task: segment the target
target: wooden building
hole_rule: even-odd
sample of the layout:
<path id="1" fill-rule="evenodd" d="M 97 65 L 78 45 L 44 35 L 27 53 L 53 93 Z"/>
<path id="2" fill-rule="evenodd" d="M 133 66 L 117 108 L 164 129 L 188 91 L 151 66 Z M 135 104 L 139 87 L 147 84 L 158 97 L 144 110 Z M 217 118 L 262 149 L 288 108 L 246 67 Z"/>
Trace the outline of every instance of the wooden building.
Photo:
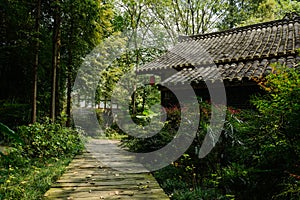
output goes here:
<path id="1" fill-rule="evenodd" d="M 166 87 L 161 87 L 162 97 L 162 104 L 165 106 L 174 104 L 176 101 L 171 91 L 166 88 L 169 84 L 184 92 L 185 84 L 191 84 L 198 95 L 205 99 L 209 99 L 209 94 L 206 86 L 208 82 L 214 83 L 220 81 L 225 85 L 227 100 L 227 105 L 241 107 L 249 105 L 249 100 L 250 96 L 262 91 L 256 82 L 263 79 L 267 74 L 271 72 L 271 63 L 278 63 L 286 65 L 290 67 L 295 67 L 300 62 L 300 58 L 298 50 L 300 47 L 300 16 L 292 12 L 281 20 L 279 20 L 251 25 L 218 32 L 199 35 L 183 36 L 179 38 L 179 43 L 167 51 L 164 55 L 141 67 L 138 71 L 140 73 L 154 74 L 160 76 L 163 82 Z"/>

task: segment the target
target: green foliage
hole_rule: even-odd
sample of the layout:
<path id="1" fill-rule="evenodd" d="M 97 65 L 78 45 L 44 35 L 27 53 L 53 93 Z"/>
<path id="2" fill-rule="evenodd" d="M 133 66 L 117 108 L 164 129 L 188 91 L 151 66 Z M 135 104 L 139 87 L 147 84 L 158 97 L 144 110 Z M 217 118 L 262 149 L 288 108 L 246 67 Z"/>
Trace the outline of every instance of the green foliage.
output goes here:
<path id="1" fill-rule="evenodd" d="M 136 152 L 149 152 L 154 151 L 161 148 L 170 142 L 174 136 L 175 136 L 176 132 L 170 132 L 166 126 L 164 126 L 161 131 L 158 132 L 155 136 L 144 138 L 137 138 L 130 136 L 124 137 L 122 140 L 122 146 L 130 149 L 131 151 Z M 142 131 L 142 125 L 140 125 L 141 130 L 139 134 L 141 135 L 146 134 L 148 134 L 148 131 Z M 158 121 L 157 124 L 153 124 L 153 126 L 161 127 L 161 125 Z M 137 123 L 141 122 L 139 121 L 141 120 L 136 120 Z M 142 119 L 142 123 L 144 122 Z M 122 133 L 125 134 L 127 133 Z"/>
<path id="2" fill-rule="evenodd" d="M 206 187 L 208 186 L 198 184 L 196 178 L 197 180 L 195 173 L 192 173 L 191 176 L 187 173 L 191 170 L 189 166 L 190 162 L 184 161 L 186 162 L 177 161 L 161 170 L 154 172 L 155 177 L 161 185 L 165 192 L 169 195 L 171 199 L 176 200 L 180 200 L 187 199 L 185 200 L 196 199 L 208 199 L 206 200 L 215 199 L 231 199 L 222 194 L 220 190 L 212 187 Z M 187 177 L 192 177 L 190 178 Z"/>
<path id="3" fill-rule="evenodd" d="M 79 131 L 63 127 L 59 124 L 53 124 L 48 121 L 43 124 L 37 123 L 28 126 L 24 126 L 18 127 L 17 131 L 12 135 L 9 136 L 14 138 L 14 140 L 10 141 L 8 151 L 5 156 L 6 160 L 1 160 L 0 166 L 24 166 L 28 164 L 33 160 L 37 159 L 42 160 L 53 158 L 57 159 L 68 156 L 72 156 L 80 152 L 83 148 L 83 144 L 81 138 L 81 134 Z"/>
<path id="4" fill-rule="evenodd" d="M 257 107 L 261 118 L 260 126 L 261 130 L 259 135 L 264 141 L 261 146 L 261 151 L 265 158 L 267 163 L 263 163 L 263 168 L 267 166 L 274 171 L 274 170 L 278 170 L 277 177 L 280 178 L 280 182 L 285 182 L 282 193 L 277 194 L 274 198 L 280 198 L 296 199 L 300 196 L 299 189 L 295 188 L 295 181 L 299 181 L 300 167 L 299 169 L 300 151 L 300 142 L 299 138 L 300 126 L 300 76 L 299 69 L 295 68 L 289 68 L 278 65 L 273 66 L 273 73 L 266 77 L 266 81 L 263 86 L 267 93 L 264 97 L 258 97 L 253 100 L 253 104 Z"/>
<path id="5" fill-rule="evenodd" d="M 265 120 L 271 122 L 266 128 L 270 128 L 271 132 L 284 134 L 287 139 L 291 140 L 295 140 L 300 129 L 299 119 L 300 115 L 300 75 L 298 69 L 275 66 L 273 69 L 273 73 L 267 77 L 263 87 L 268 93 L 263 98 L 259 97 L 253 100 L 253 104 L 257 107 L 262 116 L 266 118 Z"/>
<path id="6" fill-rule="evenodd" d="M 3 164 L 4 170 L 0 170 L 0 183 L 1 183 L 6 179 L 8 174 L 5 174 L 5 170 L 6 172 L 10 164 L 8 164 L 11 160 L 10 156 L 8 154 L 9 150 L 10 151 L 9 147 L 1 147 L 0 145 L 0 156 L 2 160 L 2 162 L 0 162 L 0 164 Z M 6 136 L 8 139 L 12 139 L 13 141 L 14 142 L 20 144 L 24 144 L 23 142 L 16 133 L 5 125 L 0 122 L 0 133 L 2 136 Z M 6 140 L 7 143 L 10 140 Z"/>
<path id="7" fill-rule="evenodd" d="M 15 141 L 19 143 L 23 143 L 23 142 L 15 132 L 8 127 L 2 123 L 0 121 L 0 131 L 1 135 L 2 135 L 14 140 Z"/>
<path id="8" fill-rule="evenodd" d="M 220 29 L 224 30 L 238 26 L 248 25 L 263 22 L 282 19 L 285 15 L 291 13 L 291 12 L 300 13 L 300 5 L 299 1 L 293 0 L 235 0 L 227 0 L 228 8 L 228 13 L 223 20 L 218 23 Z"/>
<path id="9" fill-rule="evenodd" d="M 30 120 L 30 111 L 29 106 L 32 102 L 33 64 L 35 61 L 35 47 L 38 34 L 35 27 L 36 7 L 37 1 L 33 0 L 24 1 L 20 0 L 5 0 L 0 2 L 1 12 L 1 38 L 2 44 L 1 48 L 0 99 L 15 105 L 26 105 L 26 109 L 21 108 L 11 109 L 5 108 L 5 112 L 1 105 L 0 111 L 1 121 L 14 128 L 20 125 L 28 124 Z M 68 88 L 70 95 L 77 71 L 82 62 L 82 58 L 104 38 L 112 33 L 112 27 L 111 22 L 113 13 L 111 4 L 100 1 L 91 1 L 67 0 L 65 1 L 60 1 L 60 14 L 62 19 L 61 30 L 60 65 L 57 71 L 57 108 L 58 114 L 64 109 L 65 97 L 65 93 Z M 51 82 L 51 59 L 52 55 L 53 17 L 54 6 L 57 1 L 41 1 L 41 12 L 39 38 L 40 44 L 38 51 L 38 93 L 37 95 L 38 119 L 42 116 L 47 116 L 49 113 Z"/>
<path id="10" fill-rule="evenodd" d="M 171 165 L 154 173 L 156 178 L 172 199 L 235 199 L 299 199 L 300 162 L 300 142 L 299 138 L 300 126 L 299 120 L 300 108 L 300 80 L 299 69 L 287 68 L 283 66 L 275 65 L 271 74 L 267 76 L 261 87 L 265 90 L 265 94 L 253 97 L 252 102 L 256 110 L 237 109 L 229 107 L 222 134 L 217 145 L 208 156 L 200 160 L 198 158 L 198 151 L 207 132 L 211 109 L 210 103 L 200 102 L 201 118 L 197 135 L 192 145 L 187 152 Z M 140 152 L 146 152 L 163 146 L 162 139 L 154 140 L 155 136 L 146 140 L 140 140 L 130 137 L 123 141 L 130 149 Z M 177 131 L 180 120 L 179 116 L 181 111 L 177 108 L 168 109 L 168 120 L 163 129 L 158 135 L 164 134 L 167 143 Z"/>
<path id="11" fill-rule="evenodd" d="M 299 14 L 300 12 L 300 5 L 299 1 L 293 0 L 262 0 L 256 7 L 255 12 L 251 12 L 244 20 L 238 25 L 248 25 L 263 22 L 282 19 L 284 16 L 293 12 Z"/>
<path id="12" fill-rule="evenodd" d="M 19 142 L 17 143 L 21 144 L 24 142 L 17 136 L 14 131 L 9 128 L 5 125 L 0 122 L 0 132 L 1 136 L 5 136 L 10 139 L 13 139 L 14 141 L 15 142 Z M 3 148 L 3 151 L 0 147 L 0 157 L 3 161 L 1 162 L 7 163 L 11 160 L 7 154 L 9 150 L 8 148 Z M 4 172 L 7 171 L 9 166 L 7 165 L 9 164 L 4 164 L 4 168 L 2 171 L 0 168 L 0 183 L 4 182 L 4 181 L 7 177 L 9 175 Z"/>
<path id="13" fill-rule="evenodd" d="M 75 154 L 79 152 L 83 148 L 81 140 L 81 133 L 76 130 L 71 129 L 63 127 L 59 124 L 55 124 L 51 123 L 47 120 L 44 124 L 37 123 L 27 126 L 23 126 L 19 127 L 17 132 L 19 137 L 23 139 L 25 144 L 21 146 L 16 146 L 16 148 L 20 148 L 20 150 L 24 156 L 31 158 L 47 158 L 54 157 L 58 158 L 63 156 Z"/>
<path id="14" fill-rule="evenodd" d="M 162 54 L 164 51 L 154 48 L 142 48 L 135 50 L 127 50 L 123 52 L 118 52 L 122 54 L 112 62 L 114 63 L 103 63 L 104 57 L 101 61 L 93 62 L 96 68 L 100 69 L 100 81 L 98 87 L 96 91 L 96 104 L 101 100 L 110 99 L 111 95 L 114 90 L 117 90 L 119 95 L 123 97 L 122 94 L 125 93 L 121 90 L 125 90 L 130 87 L 135 83 L 136 74 L 132 73 L 135 69 L 137 67 L 151 61 L 156 57 Z M 125 48 L 125 39 L 117 36 L 114 36 L 110 42 L 110 39 L 106 40 L 104 47 L 100 49 L 97 53 L 104 54 L 113 54 L 113 52 L 104 52 L 108 45 L 112 45 L 112 49 L 115 48 Z M 125 78 L 125 74 L 131 74 L 130 78 L 123 87 L 116 85 L 125 84 L 119 82 L 121 78 Z M 151 96 L 153 97 L 145 99 L 150 102 L 154 97 L 156 101 L 158 96 L 158 90 L 156 90 L 156 94 Z M 138 96 L 137 98 L 142 99 L 143 94 L 144 90 L 137 90 Z M 151 94 L 151 87 L 145 87 L 147 90 L 147 94 Z M 139 59 L 137 62 L 137 56 Z"/>
<path id="15" fill-rule="evenodd" d="M 81 138 L 82 132 L 64 127 L 59 124 L 54 124 L 46 120 L 43 124 L 39 123 L 35 123 L 28 126 L 20 126 L 15 132 L 11 130 L 6 126 L 0 123 L 0 128 L 1 132 L 11 139 L 7 144 L 8 146 L 4 152 L 0 154 L 0 199 L 40 199 L 50 186 L 64 170 L 66 165 L 71 161 L 72 157 L 83 149 L 83 144 Z"/>
<path id="16" fill-rule="evenodd" d="M 260 3 L 264 2 L 266 0 L 228 0 L 226 2 L 228 6 L 228 13 L 224 18 L 223 20 L 218 23 L 218 27 L 222 30 L 226 30 L 230 28 L 233 28 L 240 24 L 249 18 L 249 15 L 251 15 L 256 12 Z"/>
<path id="17" fill-rule="evenodd" d="M 190 149 L 171 166 L 158 172 L 158 178 L 174 199 L 196 199 L 200 197 L 204 199 L 233 198 L 228 194 L 233 194 L 239 199 L 260 198 L 289 199 L 299 199 L 299 164 L 300 144 L 298 135 L 299 131 L 300 108 L 299 95 L 299 70 L 276 67 L 273 74 L 267 77 L 264 87 L 267 94 L 253 99 L 253 104 L 257 107 L 256 111 L 241 111 L 230 108 L 222 137 L 216 147 L 206 158 L 199 161 L 197 151 L 208 129 L 208 122 L 210 114 L 209 104 L 201 105 L 201 118 L 197 137 Z M 118 1 L 121 6 L 114 9 L 113 5 L 104 1 L 91 1 L 67 0 L 61 2 L 62 27 L 61 66 L 58 70 L 59 93 L 61 97 L 57 99 L 61 108 L 65 102 L 66 83 L 68 79 L 70 92 L 76 74 L 84 56 L 102 40 L 116 31 L 126 31 L 134 29 L 132 34 L 136 46 L 140 42 L 152 45 L 154 41 L 165 47 L 168 42 L 177 40 L 178 33 L 187 34 L 201 33 L 218 28 L 223 29 L 280 18 L 290 12 L 300 13 L 300 5 L 298 1 L 282 0 L 271 0 L 183 1 Z M 6 125 L 0 124 L 1 144 L 9 145 L 8 150 L 1 153 L 0 167 L 0 178 L 2 182 L 0 189 L 0 198 L 9 199 L 38 199 L 42 194 L 35 196 L 32 188 L 43 187 L 50 184 L 40 168 L 66 156 L 72 156 L 83 148 L 78 131 L 66 128 L 59 124 L 40 123 L 14 128 L 29 123 L 29 105 L 31 100 L 32 68 L 34 56 L 33 48 L 37 37 L 34 26 L 36 10 L 35 1 L 5 0 L 0 2 L 1 10 L 1 54 L 0 93 L 1 103 L 0 110 L 1 122 L 16 130 L 14 134 Z M 96 102 L 109 97 L 120 77 L 131 70 L 150 61 L 164 51 L 153 48 L 141 48 L 134 51 L 129 51 L 122 55 L 111 64 L 104 61 L 108 49 L 120 50 L 126 42 L 122 38 L 112 37 L 108 43 L 103 43 L 92 54 L 101 56 L 86 60 L 86 64 L 92 67 L 91 74 L 99 73 L 99 69 L 105 69 L 101 75 L 103 90 L 97 90 Z M 50 1 L 42 1 L 42 16 L 41 21 L 38 78 L 38 116 L 47 116 L 50 99 L 50 77 L 52 49 L 53 5 Z M 180 121 L 178 108 L 171 108 L 168 112 L 168 119 L 163 128 L 156 136 L 145 139 L 138 139 L 131 137 L 123 138 L 123 145 L 136 152 L 146 152 L 159 149 L 170 141 L 177 132 Z M 137 113 L 132 117 L 141 126 L 147 124 L 155 114 L 150 108 L 159 100 L 157 87 L 138 87 L 136 98 Z M 123 132 L 114 124 L 106 130 L 107 136 L 113 136 Z M 88 90 L 93 85 L 87 77 L 84 85 Z M 24 188 L 22 181 L 32 182 Z M 136 33 L 141 29 L 143 33 Z M 121 97 L 123 91 L 119 90 Z M 168 175 L 174 176 L 168 179 Z M 165 39 L 166 34 L 169 38 Z"/>
<path id="18" fill-rule="evenodd" d="M 147 152 L 154 151 L 161 148 L 170 142 L 176 134 L 178 129 L 180 115 L 180 110 L 176 107 L 168 109 L 167 110 L 168 116 L 168 120 L 161 126 L 161 122 L 153 122 L 158 124 L 157 125 L 153 124 L 154 127 L 159 127 L 163 127 L 157 134 L 151 137 L 143 138 L 137 138 L 129 136 L 125 138 L 122 139 L 122 146 L 128 148 L 132 151 L 137 152 Z M 140 135 L 144 134 L 141 127 L 147 124 L 142 117 L 142 119 L 136 118 L 135 122 L 140 125 L 141 129 Z M 149 131 L 145 130 L 145 134 L 149 133 L 147 132 Z"/>
<path id="19" fill-rule="evenodd" d="M 204 189 L 199 187 L 191 190 L 177 191 L 174 192 L 171 197 L 175 200 L 192 200 L 190 199 L 197 200 L 209 200 L 213 199 L 218 200 L 224 200 L 235 199 L 233 198 L 228 198 L 233 196 L 229 195 L 225 196 L 221 194 L 220 193 L 220 192 L 214 189 Z"/>
<path id="20" fill-rule="evenodd" d="M 2 122 L 13 129 L 17 127 L 18 126 L 23 125 L 28 123 L 30 119 L 28 111 L 29 109 L 29 105 L 27 104 L 14 103 L 4 102 L 0 102 L 0 121 Z"/>
<path id="21" fill-rule="evenodd" d="M 220 172 L 219 173 L 221 178 L 219 187 L 225 188 L 227 192 L 233 193 L 239 198 L 248 199 L 250 194 L 252 198 L 279 199 L 299 199 L 299 176 L 300 171 L 299 166 L 299 147 L 300 143 L 298 135 L 299 131 L 299 99 L 300 95 L 299 90 L 299 82 L 300 78 L 298 69 L 275 65 L 271 74 L 267 76 L 265 82 L 261 85 L 266 92 L 266 94 L 254 97 L 252 103 L 256 106 L 257 110 L 240 110 L 228 109 L 230 111 L 225 124 L 224 134 L 219 147 L 222 156 Z"/>
<path id="22" fill-rule="evenodd" d="M 196 0 L 184 1 L 175 1 L 169 0 L 163 1 L 148 1 L 146 5 L 149 7 L 149 11 L 150 15 L 154 15 L 158 22 L 161 27 L 166 31 L 168 35 L 173 41 L 177 40 L 178 35 L 190 35 L 206 33 L 216 28 L 218 22 L 223 20 L 228 12 L 228 1 L 214 0 L 204 0 L 200 1 Z"/>
<path id="23" fill-rule="evenodd" d="M 47 161 L 43 161 L 39 160 L 33 161 L 26 165 L 17 167 L 12 165 L 9 167 L 7 171 L 9 175 L 2 184 L 0 182 L 0 199 L 14 200 L 15 199 L 26 199 L 31 200 L 42 199 L 45 193 L 51 186 L 62 174 L 65 170 L 66 166 L 71 162 L 71 158 L 61 158 L 60 160 L 54 159 L 48 159 Z"/>

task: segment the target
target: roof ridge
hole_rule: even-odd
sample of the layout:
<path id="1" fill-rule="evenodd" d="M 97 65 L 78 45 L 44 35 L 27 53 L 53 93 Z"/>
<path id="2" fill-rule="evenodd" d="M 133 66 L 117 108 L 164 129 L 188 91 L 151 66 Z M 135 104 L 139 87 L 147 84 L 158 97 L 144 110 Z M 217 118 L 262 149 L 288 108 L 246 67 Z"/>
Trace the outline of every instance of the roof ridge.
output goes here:
<path id="1" fill-rule="evenodd" d="M 220 35 L 227 35 L 233 33 L 241 32 L 251 30 L 253 30 L 253 28 L 257 28 L 257 29 L 266 27 L 277 24 L 279 25 L 288 22 L 293 21 L 291 22 L 296 22 L 296 21 L 300 22 L 300 17 L 297 13 L 293 12 L 285 15 L 286 16 L 282 19 L 265 22 L 255 24 L 239 27 L 234 28 L 221 31 L 214 32 L 202 34 L 186 36 L 179 36 L 178 41 L 181 42 L 198 39 L 200 39 L 212 37 L 216 37 Z"/>

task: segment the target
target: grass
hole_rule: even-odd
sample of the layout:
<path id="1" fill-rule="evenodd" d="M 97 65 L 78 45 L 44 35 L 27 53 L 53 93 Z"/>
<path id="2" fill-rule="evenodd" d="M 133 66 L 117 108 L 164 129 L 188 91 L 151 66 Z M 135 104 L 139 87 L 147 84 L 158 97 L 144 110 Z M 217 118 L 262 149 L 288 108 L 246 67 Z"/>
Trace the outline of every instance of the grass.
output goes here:
<path id="1" fill-rule="evenodd" d="M 59 178 L 65 170 L 67 165 L 71 162 L 72 158 L 62 158 L 58 159 L 53 159 L 45 161 L 41 160 L 37 160 L 26 166 L 22 167 L 11 167 L 11 166 L 7 169 L 1 169 L 2 174 L 5 173 L 9 175 L 4 182 L 0 186 L 0 199 L 8 199 L 6 200 L 20 199 L 33 200 L 42 199 L 44 194 L 51 186 L 51 184 Z"/>

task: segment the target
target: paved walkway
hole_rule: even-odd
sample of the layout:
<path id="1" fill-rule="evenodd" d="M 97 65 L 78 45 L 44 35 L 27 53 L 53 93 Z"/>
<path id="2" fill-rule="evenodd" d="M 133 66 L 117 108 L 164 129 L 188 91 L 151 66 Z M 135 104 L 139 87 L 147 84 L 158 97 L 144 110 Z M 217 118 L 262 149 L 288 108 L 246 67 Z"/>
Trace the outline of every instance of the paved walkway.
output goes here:
<path id="1" fill-rule="evenodd" d="M 62 176 L 45 194 L 45 199 L 66 199 L 70 200 L 75 199 L 84 199 L 88 200 L 99 199 L 130 199 L 134 200 L 155 199 L 159 200 L 170 199 L 163 191 L 152 175 L 138 163 L 134 163 L 132 157 L 126 156 L 120 153 L 117 147 L 117 142 L 109 142 L 106 140 L 90 139 L 86 146 L 87 151 L 80 155 L 76 156 L 67 168 L 66 172 Z"/>

